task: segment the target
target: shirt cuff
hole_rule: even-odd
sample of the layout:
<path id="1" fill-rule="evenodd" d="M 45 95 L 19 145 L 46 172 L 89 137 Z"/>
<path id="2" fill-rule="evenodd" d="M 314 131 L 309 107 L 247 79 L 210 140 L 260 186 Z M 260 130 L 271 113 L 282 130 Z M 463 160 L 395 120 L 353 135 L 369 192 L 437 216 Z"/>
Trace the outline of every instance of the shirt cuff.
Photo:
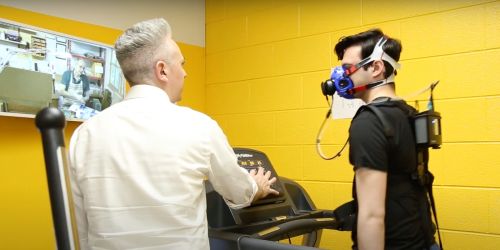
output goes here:
<path id="1" fill-rule="evenodd" d="M 256 183 L 254 179 L 248 175 L 248 177 L 251 181 L 251 183 L 252 193 L 247 201 L 243 203 L 239 204 L 235 204 L 231 201 L 224 198 L 225 201 L 228 206 L 232 209 L 239 209 L 244 208 L 250 206 L 258 190 L 257 184 Z"/>

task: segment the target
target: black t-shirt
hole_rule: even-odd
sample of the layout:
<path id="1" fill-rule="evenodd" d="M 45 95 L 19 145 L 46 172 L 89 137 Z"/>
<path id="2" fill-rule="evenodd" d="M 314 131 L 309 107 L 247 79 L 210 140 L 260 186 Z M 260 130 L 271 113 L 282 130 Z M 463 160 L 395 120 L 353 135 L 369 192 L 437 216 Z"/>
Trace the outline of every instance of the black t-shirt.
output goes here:
<path id="1" fill-rule="evenodd" d="M 386 120 L 393 130 L 393 137 L 388 137 L 384 132 L 384 126 L 374 113 L 368 110 L 361 111 L 352 121 L 349 132 L 350 138 L 350 146 L 349 159 L 351 164 L 356 167 L 365 167 L 388 172 L 388 178 L 386 198 L 385 229 L 385 249 L 428 249 L 430 243 L 434 242 L 429 207 L 424 189 L 415 181 L 411 179 L 411 175 L 417 168 L 417 155 L 414 136 L 407 112 L 414 109 L 402 101 L 399 108 L 395 100 L 377 104 L 377 108 L 382 112 Z M 353 248 L 356 248 L 356 224 L 351 235 L 354 243 Z M 353 197 L 356 201 L 354 183 L 353 190 Z"/>

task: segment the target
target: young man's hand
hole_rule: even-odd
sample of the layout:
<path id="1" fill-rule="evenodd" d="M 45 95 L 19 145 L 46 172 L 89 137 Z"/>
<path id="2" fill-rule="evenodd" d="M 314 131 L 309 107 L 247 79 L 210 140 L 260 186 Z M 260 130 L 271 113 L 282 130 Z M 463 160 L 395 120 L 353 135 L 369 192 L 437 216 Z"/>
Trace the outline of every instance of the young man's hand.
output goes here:
<path id="1" fill-rule="evenodd" d="M 258 187 L 258 190 L 253 200 L 254 201 L 261 199 L 269 195 L 270 194 L 279 195 L 279 192 L 272 188 L 271 187 L 272 184 L 276 182 L 276 177 L 270 178 L 271 176 L 271 171 L 266 171 L 268 172 L 264 173 L 264 168 L 260 167 L 259 167 L 257 172 L 254 168 L 250 171 L 250 175 L 255 181 Z"/>

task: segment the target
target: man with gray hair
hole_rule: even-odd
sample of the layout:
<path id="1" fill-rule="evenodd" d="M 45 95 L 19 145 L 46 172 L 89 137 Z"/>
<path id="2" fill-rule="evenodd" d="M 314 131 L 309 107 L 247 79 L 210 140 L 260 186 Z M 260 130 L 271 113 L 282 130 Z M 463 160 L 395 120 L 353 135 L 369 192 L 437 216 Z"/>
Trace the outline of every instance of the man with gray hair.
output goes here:
<path id="1" fill-rule="evenodd" d="M 81 248 L 86 249 L 209 249 L 204 180 L 209 180 L 213 186 L 225 199 L 228 205 L 234 208 L 241 208 L 249 205 L 253 201 L 278 192 L 270 187 L 277 180 L 261 169 L 248 173 L 237 165 L 237 159 L 224 134 L 215 121 L 203 114 L 174 104 L 181 99 L 183 84 L 186 73 L 183 68 L 184 58 L 177 44 L 172 39 L 171 30 L 165 19 L 154 19 L 141 22 L 126 30 L 115 43 L 116 55 L 125 76 L 131 87 L 124 101 L 110 107 L 82 124 L 73 134 L 70 144 L 71 181 Z"/>

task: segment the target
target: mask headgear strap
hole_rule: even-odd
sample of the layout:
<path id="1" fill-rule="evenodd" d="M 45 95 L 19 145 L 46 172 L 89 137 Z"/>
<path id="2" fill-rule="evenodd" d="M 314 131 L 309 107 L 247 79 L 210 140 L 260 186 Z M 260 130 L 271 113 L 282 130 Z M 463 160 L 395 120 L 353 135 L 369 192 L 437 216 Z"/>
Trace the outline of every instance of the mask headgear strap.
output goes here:
<path id="1" fill-rule="evenodd" d="M 368 57 L 369 59 L 367 63 L 376 60 L 382 60 L 387 62 L 393 67 L 393 71 L 391 75 L 392 76 L 387 77 L 389 78 L 394 76 L 394 71 L 401 68 L 401 66 L 399 63 L 386 53 L 385 53 L 383 49 L 383 45 L 388 41 L 388 37 L 382 36 L 379 40 L 373 50 L 372 54 Z"/>
<path id="2" fill-rule="evenodd" d="M 383 45 L 388 41 L 388 37 L 382 36 L 377 42 L 371 55 L 365 58 L 358 63 L 349 67 L 345 69 L 345 74 L 348 76 L 367 64 L 375 60 L 382 60 L 388 62 L 393 68 L 393 73 L 387 79 L 388 82 L 392 82 L 394 78 L 394 72 L 396 69 L 400 69 L 402 67 L 399 63 L 386 53 L 385 53 L 383 49 Z"/>
<path id="3" fill-rule="evenodd" d="M 377 42 L 371 55 L 362 60 L 358 63 L 349 67 L 349 68 L 345 69 L 345 74 L 348 76 L 353 73 L 360 68 L 367 64 L 376 60 L 382 60 L 387 62 L 393 67 L 393 71 L 391 75 L 385 79 L 368 84 L 352 88 L 352 89 L 347 92 L 352 95 L 357 92 L 363 91 L 369 89 L 385 84 L 394 82 L 395 72 L 396 70 L 401 68 L 401 65 L 397 62 L 383 50 L 383 45 L 388 41 L 388 37 L 382 36 Z"/>

